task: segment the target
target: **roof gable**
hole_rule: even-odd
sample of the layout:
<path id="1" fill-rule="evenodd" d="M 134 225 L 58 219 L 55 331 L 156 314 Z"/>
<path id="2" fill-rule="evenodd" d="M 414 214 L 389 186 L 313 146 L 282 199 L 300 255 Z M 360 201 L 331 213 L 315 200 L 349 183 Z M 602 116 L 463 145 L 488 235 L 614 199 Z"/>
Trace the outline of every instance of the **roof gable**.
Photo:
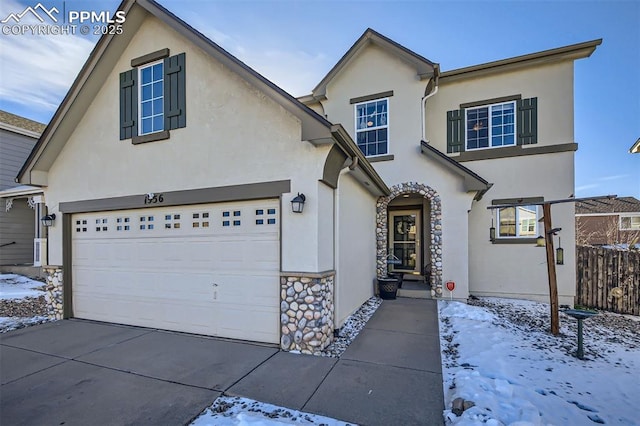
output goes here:
<path id="1" fill-rule="evenodd" d="M 334 66 L 329 72 L 312 91 L 313 98 L 320 100 L 326 98 L 326 90 L 328 85 L 349 63 L 354 58 L 370 44 L 374 44 L 378 46 L 389 53 L 398 57 L 415 68 L 418 78 L 422 80 L 430 78 L 438 73 L 438 64 L 434 63 L 429 60 L 379 33 L 369 27 Z"/>
<path id="2" fill-rule="evenodd" d="M 86 110 L 93 99 L 101 88 L 103 83 L 146 17 L 150 14 L 188 40 L 275 101 L 301 121 L 302 131 L 302 139 L 316 143 L 332 143 L 331 123 L 235 57 L 153 0 L 124 0 L 117 9 L 125 12 L 126 17 L 122 34 L 116 35 L 110 34 L 102 36 L 92 51 L 77 77 L 19 173 L 18 180 L 22 183 L 41 185 L 47 185 L 46 172 L 53 163 L 82 117 L 82 111 Z"/>

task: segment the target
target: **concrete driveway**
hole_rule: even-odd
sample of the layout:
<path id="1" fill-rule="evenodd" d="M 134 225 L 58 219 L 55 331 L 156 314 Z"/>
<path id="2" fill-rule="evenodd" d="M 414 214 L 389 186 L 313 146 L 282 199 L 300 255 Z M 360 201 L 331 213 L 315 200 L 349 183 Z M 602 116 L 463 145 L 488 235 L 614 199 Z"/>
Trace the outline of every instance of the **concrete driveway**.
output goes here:
<path id="1" fill-rule="evenodd" d="M 442 424 L 443 396 L 436 304 L 432 300 L 400 299 L 384 302 L 362 332 L 339 360 L 280 352 L 276 347 L 157 330 L 77 320 L 68 320 L 36 326 L 0 335 L 0 423 L 15 425 L 159 424 L 174 425 L 187 424 L 222 393 L 244 397 L 366 425 L 413 424 L 431 425 Z"/>

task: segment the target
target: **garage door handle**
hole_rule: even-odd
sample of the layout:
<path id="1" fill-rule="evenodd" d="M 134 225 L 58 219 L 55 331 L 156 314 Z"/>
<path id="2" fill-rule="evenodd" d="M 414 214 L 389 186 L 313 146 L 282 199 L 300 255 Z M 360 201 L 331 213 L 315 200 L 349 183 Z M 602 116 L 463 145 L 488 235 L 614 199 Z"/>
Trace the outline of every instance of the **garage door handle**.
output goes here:
<path id="1" fill-rule="evenodd" d="M 216 283 L 212 283 L 212 286 L 214 290 L 213 295 L 213 300 L 217 300 L 217 290 L 218 284 Z"/>

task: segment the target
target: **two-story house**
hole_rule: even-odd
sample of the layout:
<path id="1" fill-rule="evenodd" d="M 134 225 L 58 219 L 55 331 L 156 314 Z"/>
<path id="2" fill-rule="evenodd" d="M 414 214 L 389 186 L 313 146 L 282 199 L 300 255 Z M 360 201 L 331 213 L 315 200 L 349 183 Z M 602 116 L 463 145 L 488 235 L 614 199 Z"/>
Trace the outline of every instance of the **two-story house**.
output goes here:
<path id="1" fill-rule="evenodd" d="M 152 0 L 127 0 L 120 7 L 127 15 L 122 34 L 103 35 L 20 173 L 20 182 L 44 187 L 49 215 L 56 219 L 49 229 L 49 282 L 62 290 L 60 315 L 274 343 L 285 349 L 314 353 L 330 344 L 334 332 L 374 291 L 375 277 L 387 274 L 390 258 L 395 271 L 417 279 L 413 295 L 432 297 L 448 296 L 443 283 L 455 282 L 454 298 L 464 301 L 470 294 L 547 299 L 544 251 L 534 247 L 541 215 L 538 207 L 505 208 L 495 213 L 486 208 L 492 204 L 568 197 L 573 191 L 573 60 L 591 55 L 600 40 L 443 73 L 437 64 L 368 29 L 309 95 L 297 100 Z M 568 242 L 573 239 L 573 207 L 554 207 L 554 222 Z M 573 303 L 575 273 L 571 266 L 559 269 L 560 303 Z M 566 244 L 566 265 L 573 264 L 573 248 Z M 492 223 L 497 235 L 488 241 Z"/>

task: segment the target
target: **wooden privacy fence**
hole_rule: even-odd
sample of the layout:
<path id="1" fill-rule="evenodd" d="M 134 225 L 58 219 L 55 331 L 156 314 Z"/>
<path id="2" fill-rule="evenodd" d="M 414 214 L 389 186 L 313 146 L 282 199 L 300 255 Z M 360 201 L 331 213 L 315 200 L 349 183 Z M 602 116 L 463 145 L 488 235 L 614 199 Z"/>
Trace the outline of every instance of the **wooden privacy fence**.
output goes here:
<path id="1" fill-rule="evenodd" d="M 576 250 L 577 274 L 577 291 L 575 304 L 583 306 L 619 313 L 640 315 L 640 251 L 617 250 L 586 246 L 577 246 Z"/>

